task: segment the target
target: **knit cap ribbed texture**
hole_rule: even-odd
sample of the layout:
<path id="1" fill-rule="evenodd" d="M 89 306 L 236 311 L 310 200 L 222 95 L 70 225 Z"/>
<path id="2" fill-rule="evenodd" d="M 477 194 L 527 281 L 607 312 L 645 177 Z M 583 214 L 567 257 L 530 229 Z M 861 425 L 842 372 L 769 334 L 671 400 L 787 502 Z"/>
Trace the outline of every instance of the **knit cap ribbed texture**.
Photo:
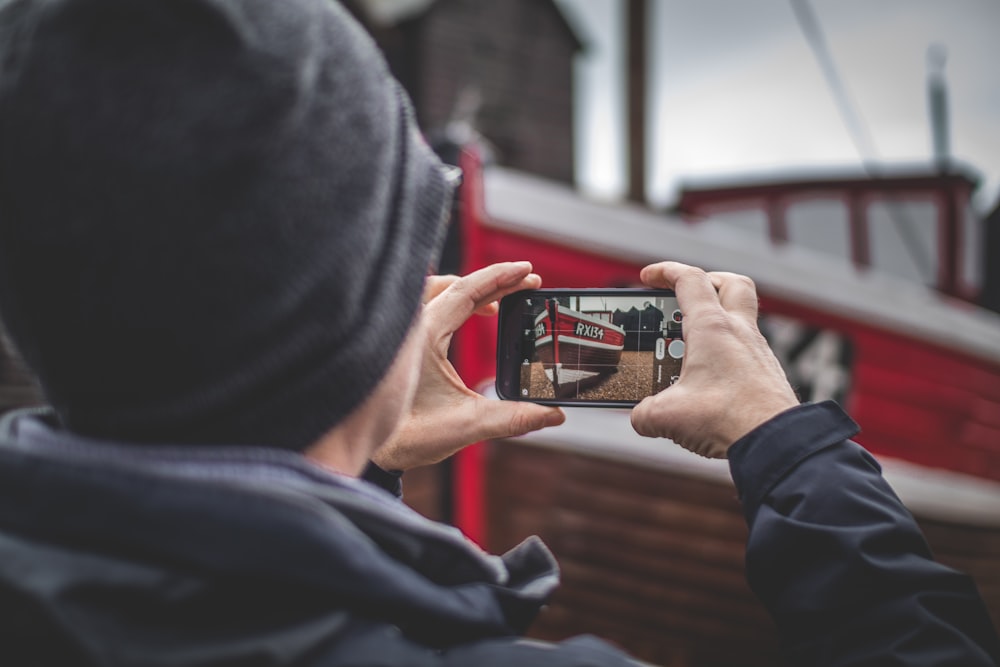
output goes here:
<path id="1" fill-rule="evenodd" d="M 0 0 L 0 312 L 18 348 L 39 377 L 44 391 L 69 428 L 82 434 L 137 441 L 264 445 L 300 449 L 315 441 L 364 400 L 385 374 L 414 319 L 427 271 L 435 265 L 450 196 L 440 163 L 419 136 L 406 96 L 390 75 L 376 46 L 340 5 L 326 0 Z"/>

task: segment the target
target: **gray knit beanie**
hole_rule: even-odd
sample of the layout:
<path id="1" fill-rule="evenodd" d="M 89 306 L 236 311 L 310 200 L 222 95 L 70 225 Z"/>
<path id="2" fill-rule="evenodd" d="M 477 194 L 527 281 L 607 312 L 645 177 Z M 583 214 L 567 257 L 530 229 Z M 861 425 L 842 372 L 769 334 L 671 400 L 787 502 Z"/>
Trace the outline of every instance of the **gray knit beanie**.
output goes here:
<path id="1" fill-rule="evenodd" d="M 300 449 L 315 441 L 364 400 L 387 371 L 418 310 L 423 278 L 436 261 L 450 190 L 439 162 L 417 133 L 409 104 L 371 40 L 341 6 L 328 0 L 0 0 L 0 315 L 66 426 L 82 434 L 139 441 L 264 445 Z"/>

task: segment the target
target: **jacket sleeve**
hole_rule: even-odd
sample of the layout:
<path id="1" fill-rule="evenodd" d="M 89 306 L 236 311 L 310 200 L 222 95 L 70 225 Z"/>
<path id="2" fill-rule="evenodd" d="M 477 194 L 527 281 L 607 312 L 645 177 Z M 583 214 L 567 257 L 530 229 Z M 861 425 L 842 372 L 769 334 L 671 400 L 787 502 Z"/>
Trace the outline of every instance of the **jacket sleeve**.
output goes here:
<path id="1" fill-rule="evenodd" d="M 857 431 L 857 425 L 833 402 L 797 407 L 767 422 L 731 447 L 729 461 L 749 528 L 746 562 L 748 582 L 775 620 L 790 665 L 966 666 L 995 665 L 999 655 L 997 633 L 973 581 L 967 576 L 935 562 L 915 520 L 882 477 L 879 464 L 866 450 L 849 440 Z"/>
<path id="2" fill-rule="evenodd" d="M 400 471 L 388 471 L 381 468 L 373 462 L 369 461 L 361 476 L 362 479 L 393 495 L 398 499 L 402 499 L 403 495 L 402 486 L 402 477 L 403 473 Z"/>

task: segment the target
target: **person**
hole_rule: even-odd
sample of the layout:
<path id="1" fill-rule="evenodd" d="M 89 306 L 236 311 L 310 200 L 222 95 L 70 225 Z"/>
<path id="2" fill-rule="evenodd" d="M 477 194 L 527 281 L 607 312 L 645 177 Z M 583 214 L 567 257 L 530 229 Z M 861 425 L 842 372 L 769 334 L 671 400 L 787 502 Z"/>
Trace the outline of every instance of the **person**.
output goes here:
<path id="1" fill-rule="evenodd" d="M 542 283 L 526 261 L 495 264 L 463 277 L 431 275 L 450 190 L 441 165 L 420 138 L 408 104 L 370 40 L 339 5 L 322 0 L 4 0 L 0 5 L 0 313 L 14 343 L 39 378 L 50 407 L 10 413 L 0 424 L 0 656 L 3 665 L 636 665 L 628 654 L 586 635 L 551 645 L 522 638 L 559 581 L 556 560 L 536 537 L 500 556 L 484 553 L 455 529 L 426 520 L 398 501 L 401 471 L 447 457 L 469 443 L 558 425 L 565 417 L 558 408 L 488 400 L 467 388 L 446 358 L 454 330 L 476 313 L 490 315 L 501 296 Z M 988 665 L 997 659 L 996 633 L 971 579 L 934 562 L 914 521 L 879 474 L 877 461 L 849 440 L 857 427 L 834 404 L 800 405 L 756 327 L 756 290 L 747 278 L 663 261 L 642 270 L 645 285 L 674 288 L 685 317 L 686 359 L 679 383 L 635 407 L 632 424 L 641 434 L 667 438 L 704 456 L 728 457 L 749 527 L 747 576 L 783 635 L 791 665 Z"/>

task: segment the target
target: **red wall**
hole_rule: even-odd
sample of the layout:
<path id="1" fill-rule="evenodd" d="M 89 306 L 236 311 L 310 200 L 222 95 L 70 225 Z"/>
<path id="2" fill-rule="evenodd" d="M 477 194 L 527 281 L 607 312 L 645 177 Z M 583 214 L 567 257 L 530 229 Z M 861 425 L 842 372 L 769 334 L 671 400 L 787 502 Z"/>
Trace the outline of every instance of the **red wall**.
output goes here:
<path id="1" fill-rule="evenodd" d="M 873 452 L 916 463 L 1000 481 L 1000 363 L 985 361 L 894 332 L 769 296 L 766 292 L 761 294 L 761 312 L 794 317 L 802 323 L 836 331 L 850 339 L 853 351 L 852 378 L 846 408 L 863 429 L 857 440 Z M 638 284 L 639 266 L 481 225 L 473 214 L 462 221 L 465 238 L 465 272 L 499 261 L 530 260 L 548 287 L 599 287 Z M 456 336 L 456 363 L 465 380 L 475 387 L 493 378 L 495 371 L 496 321 L 477 317 Z M 481 453 L 473 447 L 459 458 L 457 496 L 459 503 L 457 522 L 474 539 L 481 541 L 484 529 L 481 523 Z M 481 211 L 481 185 L 474 179 L 467 179 L 464 211 Z"/>

